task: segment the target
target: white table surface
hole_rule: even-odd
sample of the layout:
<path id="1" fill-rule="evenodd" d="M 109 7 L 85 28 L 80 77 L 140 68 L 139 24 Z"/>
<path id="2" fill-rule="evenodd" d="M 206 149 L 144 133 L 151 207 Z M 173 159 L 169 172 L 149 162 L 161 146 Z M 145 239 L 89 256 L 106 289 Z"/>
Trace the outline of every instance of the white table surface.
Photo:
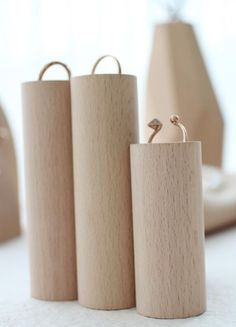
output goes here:
<path id="1" fill-rule="evenodd" d="M 25 236 L 0 245 L 0 327 L 44 327 L 55 326 L 59 327 L 63 326 L 100 326 L 104 327 L 119 326 L 135 327 L 156 326 L 171 327 L 180 326 L 200 326 L 215 327 L 222 326 L 227 327 L 236 326 L 236 227 L 224 231 L 213 235 L 208 236 L 206 240 L 206 270 L 207 282 L 208 304 L 207 312 L 200 316 L 192 318 L 172 320 L 162 320 L 142 317 L 133 309 L 114 311 L 100 311 L 87 309 L 80 306 L 77 301 L 69 302 L 46 302 L 35 300 L 30 298 L 29 278 L 27 250 Z"/>

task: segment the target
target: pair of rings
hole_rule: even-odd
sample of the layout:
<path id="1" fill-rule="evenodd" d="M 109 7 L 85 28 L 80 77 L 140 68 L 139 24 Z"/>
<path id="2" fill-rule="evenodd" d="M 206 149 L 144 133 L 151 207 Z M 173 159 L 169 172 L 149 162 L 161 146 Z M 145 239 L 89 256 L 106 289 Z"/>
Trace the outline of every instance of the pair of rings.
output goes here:
<path id="1" fill-rule="evenodd" d="M 188 136 L 187 131 L 185 127 L 180 121 L 180 119 L 178 115 L 171 115 L 170 120 L 171 123 L 176 126 L 180 128 L 182 132 L 183 136 L 183 142 L 187 142 L 188 140 Z M 163 125 L 159 120 L 155 118 L 155 119 L 148 123 L 148 127 L 149 127 L 155 130 L 154 131 L 149 138 L 148 143 L 152 143 L 153 140 L 156 135 L 161 129 Z"/>

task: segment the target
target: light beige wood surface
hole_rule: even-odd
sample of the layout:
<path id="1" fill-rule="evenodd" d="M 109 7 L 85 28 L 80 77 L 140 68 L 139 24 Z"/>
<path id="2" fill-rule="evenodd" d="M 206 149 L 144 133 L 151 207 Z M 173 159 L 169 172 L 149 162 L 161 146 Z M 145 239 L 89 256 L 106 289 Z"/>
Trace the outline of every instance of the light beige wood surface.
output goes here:
<path id="1" fill-rule="evenodd" d="M 77 298 L 76 258 L 75 249 L 75 234 L 73 188 L 72 147 L 71 114 L 70 81 L 36 81 L 22 84 L 25 152 L 25 173 L 29 247 L 31 276 L 31 291 L 33 297 L 45 300 L 72 300 Z"/>
<path id="2" fill-rule="evenodd" d="M 223 134 L 223 121 L 217 101 L 192 27 L 193 26 L 179 21 L 156 25 L 153 41 L 153 45 L 147 82 L 145 112 L 146 116 L 145 126 L 152 118 L 157 116 L 163 123 L 163 128 L 158 138 L 160 142 L 171 142 L 178 139 L 178 129 L 173 129 L 169 122 L 169 118 L 171 114 L 179 114 L 185 123 L 190 139 L 202 141 L 203 163 L 220 167 L 222 160 Z M 148 127 L 146 137 L 150 134 Z"/>
<path id="3" fill-rule="evenodd" d="M 0 242 L 8 240 L 19 235 L 20 233 L 20 218 L 19 207 L 18 186 L 17 167 L 16 156 L 13 138 L 9 124 L 5 115 L 2 108 L 0 106 Z"/>
<path id="4" fill-rule="evenodd" d="M 74 176 L 77 240 L 77 250 L 79 297 L 80 304 L 87 307 L 99 309 L 117 309 L 133 307 L 135 303 L 133 253 L 132 218 L 131 191 L 129 149 L 129 144 L 138 141 L 137 96 L 136 78 L 130 75 L 110 74 L 100 74 L 72 78 L 71 84 L 72 100 L 73 132 Z"/>
<path id="5" fill-rule="evenodd" d="M 206 306 L 204 257 L 204 231 L 201 170 L 201 149 L 200 142 L 189 142 L 185 143 L 143 144 L 131 145 L 131 163 L 134 237 L 136 296 L 137 311 L 142 315 L 159 318 L 180 318 L 198 315 L 205 311 Z"/>

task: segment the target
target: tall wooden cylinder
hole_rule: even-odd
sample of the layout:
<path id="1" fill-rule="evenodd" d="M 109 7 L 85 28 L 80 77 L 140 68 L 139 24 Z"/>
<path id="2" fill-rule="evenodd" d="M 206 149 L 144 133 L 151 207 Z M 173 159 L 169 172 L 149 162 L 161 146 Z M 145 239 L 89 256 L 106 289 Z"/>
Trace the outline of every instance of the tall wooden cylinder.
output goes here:
<path id="1" fill-rule="evenodd" d="M 44 300 L 72 300 L 77 298 L 76 258 L 75 249 L 75 234 L 73 188 L 72 147 L 71 114 L 70 81 L 36 81 L 24 83 L 22 87 L 24 127 L 26 196 L 27 206 L 29 247 L 31 276 L 31 292 L 33 297 Z"/>
<path id="2" fill-rule="evenodd" d="M 136 292 L 136 303 L 138 312 L 145 316 L 160 318 L 182 318 L 201 314 L 206 309 L 205 290 L 204 245 L 204 232 L 201 169 L 201 149 L 200 142 L 186 142 L 187 143 L 139 144 L 131 145 L 131 163 L 134 237 Z"/>
<path id="3" fill-rule="evenodd" d="M 76 212 L 77 246 L 79 296 L 80 304 L 87 307 L 98 309 L 118 309 L 131 307 L 135 306 L 132 221 L 131 187 L 130 172 L 129 144 L 138 140 L 137 95 L 136 77 L 122 74 L 100 74 L 83 76 L 72 78 L 72 102 L 74 169 L 75 204 Z"/>

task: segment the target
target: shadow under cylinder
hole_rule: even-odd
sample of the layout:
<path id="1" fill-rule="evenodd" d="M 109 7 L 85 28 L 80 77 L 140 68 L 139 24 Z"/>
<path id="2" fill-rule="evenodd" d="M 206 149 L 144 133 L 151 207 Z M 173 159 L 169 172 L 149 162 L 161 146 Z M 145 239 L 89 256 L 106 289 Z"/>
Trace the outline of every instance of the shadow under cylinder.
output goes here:
<path id="1" fill-rule="evenodd" d="M 73 132 L 74 172 L 74 182 L 76 217 L 78 278 L 80 305 L 97 309 L 119 309 L 133 307 L 135 302 L 132 222 L 131 184 L 130 171 L 129 145 L 138 140 L 137 95 L 136 76 L 117 74 L 94 74 L 72 78 L 71 84 L 72 100 Z"/>
<path id="2" fill-rule="evenodd" d="M 70 300 L 77 299 L 77 287 L 76 266 L 73 185 L 71 114 L 70 81 L 39 81 L 23 83 L 22 88 L 25 150 L 25 173 L 28 226 L 28 235 L 31 275 L 31 293 L 34 298 L 45 300 Z"/>
<path id="3" fill-rule="evenodd" d="M 135 144 L 130 147 L 131 159 L 133 218 L 136 290 L 136 299 L 137 311 L 144 316 L 159 318 L 181 318 L 198 315 L 205 311 L 206 307 L 204 255 L 204 230 L 201 171 L 201 142 L 181 142 L 179 143 Z"/>

